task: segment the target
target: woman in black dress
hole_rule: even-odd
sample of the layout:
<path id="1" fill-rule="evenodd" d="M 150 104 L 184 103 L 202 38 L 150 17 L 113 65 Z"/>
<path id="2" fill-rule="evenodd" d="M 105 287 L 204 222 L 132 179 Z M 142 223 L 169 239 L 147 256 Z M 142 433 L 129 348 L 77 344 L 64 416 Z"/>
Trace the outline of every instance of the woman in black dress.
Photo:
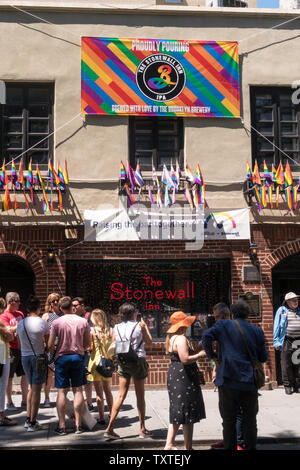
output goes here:
<path id="1" fill-rule="evenodd" d="M 167 385 L 170 403 L 170 421 L 165 450 L 177 449 L 174 446 L 176 435 L 181 424 L 183 428 L 185 450 L 192 450 L 193 429 L 194 423 L 198 422 L 206 417 L 204 404 L 201 389 L 199 383 L 199 377 L 196 362 L 199 358 L 205 356 L 205 351 L 194 353 L 190 344 L 185 334 L 187 329 L 195 321 L 195 316 L 188 316 L 179 310 L 171 315 L 170 320 L 172 325 L 167 332 L 166 351 L 171 357 L 171 361 L 168 372 Z"/>

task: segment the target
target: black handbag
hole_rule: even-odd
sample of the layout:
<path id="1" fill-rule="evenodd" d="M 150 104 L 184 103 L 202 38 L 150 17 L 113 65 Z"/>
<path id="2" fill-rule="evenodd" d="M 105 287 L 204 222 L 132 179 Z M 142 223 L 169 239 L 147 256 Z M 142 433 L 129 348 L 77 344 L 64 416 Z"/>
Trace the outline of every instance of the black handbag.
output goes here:
<path id="1" fill-rule="evenodd" d="M 247 349 L 253 369 L 254 382 L 257 389 L 259 389 L 265 385 L 265 374 L 261 362 L 257 361 L 254 359 L 250 350 L 244 334 L 242 329 L 238 321 L 234 320 L 239 330 Z"/>
<path id="2" fill-rule="evenodd" d="M 103 356 L 101 352 L 101 345 L 95 329 L 95 334 L 100 354 L 101 355 L 99 363 L 96 367 L 96 371 L 101 375 L 106 378 L 108 378 L 112 377 L 115 367 L 113 361 Z"/>

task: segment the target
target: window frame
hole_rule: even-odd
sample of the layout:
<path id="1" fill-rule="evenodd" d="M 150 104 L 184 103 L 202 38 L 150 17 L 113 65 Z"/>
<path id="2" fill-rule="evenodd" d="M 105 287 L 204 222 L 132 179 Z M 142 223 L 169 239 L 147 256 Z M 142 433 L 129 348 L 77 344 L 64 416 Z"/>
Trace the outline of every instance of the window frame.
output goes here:
<path id="1" fill-rule="evenodd" d="M 170 121 L 175 119 L 178 123 L 178 130 L 177 134 L 174 134 L 166 132 L 166 135 L 174 135 L 174 138 L 178 138 L 178 156 L 170 157 L 172 159 L 173 157 L 173 164 L 176 164 L 176 159 L 182 171 L 184 168 L 184 123 L 182 117 L 160 117 L 134 116 L 129 118 L 129 161 L 131 166 L 135 168 L 138 159 L 136 157 L 136 134 L 137 136 L 135 125 L 138 119 L 151 120 L 151 127 L 150 131 L 152 136 L 153 148 L 148 150 L 144 150 L 145 153 L 150 153 L 152 156 L 151 165 L 147 165 L 147 168 L 141 164 L 141 169 L 145 172 L 152 172 L 152 167 L 153 165 L 157 171 L 162 171 L 164 165 L 160 163 L 158 152 L 159 152 L 158 146 L 159 134 L 159 123 L 163 120 Z"/>
<path id="2" fill-rule="evenodd" d="M 257 122 L 256 115 L 256 98 L 258 94 L 269 94 L 272 98 L 272 105 L 269 106 L 273 109 L 273 120 L 268 122 L 273 122 L 274 127 L 272 136 L 265 135 L 266 138 L 273 137 L 273 142 L 280 150 L 282 147 L 282 138 L 287 137 L 294 137 L 292 136 L 282 136 L 281 131 L 281 123 L 288 120 L 279 119 L 282 107 L 280 105 L 280 97 L 284 94 L 289 93 L 292 101 L 292 94 L 294 90 L 289 86 L 277 86 L 250 86 L 250 101 L 251 123 L 256 130 L 259 122 L 265 122 L 262 120 Z M 275 147 L 274 152 L 273 163 L 277 169 L 278 163 L 288 160 L 292 171 L 300 171 L 300 105 L 294 104 L 291 109 L 295 108 L 296 120 L 294 121 L 290 121 L 291 123 L 296 122 L 297 135 L 293 136 L 298 139 L 298 150 L 282 150 L 289 155 L 291 153 L 298 153 L 298 157 L 290 156 L 293 160 L 298 161 L 299 165 L 295 165 L 291 159 L 289 159 Z M 263 158 L 258 157 L 258 135 L 253 129 L 251 132 L 251 143 L 252 163 L 257 160 L 260 171 L 263 171 Z"/>
<path id="3" fill-rule="evenodd" d="M 29 162 L 35 152 L 36 155 L 43 152 L 48 152 L 47 163 L 43 163 L 37 162 L 41 170 L 45 171 L 49 160 L 54 158 L 54 139 L 52 134 L 54 130 L 54 82 L 50 82 L 10 81 L 6 81 L 6 100 L 10 89 L 22 88 L 22 116 L 9 116 L 8 109 L 10 105 L 6 104 L 1 106 L 1 132 L 0 139 L 1 149 L 3 158 L 7 161 L 11 159 L 11 154 L 20 154 L 25 152 L 22 157 L 24 170 L 28 169 Z M 29 90 L 34 89 L 48 89 L 48 112 L 47 116 L 30 116 L 29 109 L 30 105 Z M 29 144 L 29 138 L 35 136 L 39 137 L 38 141 L 49 135 L 47 142 L 47 148 L 45 149 L 38 147 L 31 150 L 29 156 L 26 150 L 34 144 Z M 7 135 L 15 135 L 22 135 L 22 149 L 14 148 L 8 148 L 6 142 Z M 39 121 L 43 121 L 48 123 L 48 132 L 36 132 L 30 131 L 30 121 Z M 8 131 L 8 125 L 9 121 L 17 120 L 22 118 L 22 131 L 18 132 Z"/>

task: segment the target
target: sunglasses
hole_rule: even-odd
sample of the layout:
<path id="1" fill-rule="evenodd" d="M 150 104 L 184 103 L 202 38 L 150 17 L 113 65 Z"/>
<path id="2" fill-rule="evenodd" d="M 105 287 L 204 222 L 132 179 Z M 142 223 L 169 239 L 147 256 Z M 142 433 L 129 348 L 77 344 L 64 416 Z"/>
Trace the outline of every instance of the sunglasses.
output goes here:
<path id="1" fill-rule="evenodd" d="M 20 299 L 11 299 L 11 302 L 20 303 Z"/>

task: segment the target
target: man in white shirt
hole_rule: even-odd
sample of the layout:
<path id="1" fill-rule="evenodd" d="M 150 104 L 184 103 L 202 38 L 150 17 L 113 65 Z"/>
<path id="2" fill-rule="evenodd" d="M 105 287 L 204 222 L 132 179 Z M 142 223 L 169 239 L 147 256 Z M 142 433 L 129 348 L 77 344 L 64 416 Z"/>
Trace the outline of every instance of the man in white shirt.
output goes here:
<path id="1" fill-rule="evenodd" d="M 16 332 L 20 341 L 22 365 L 29 383 L 29 391 L 27 397 L 27 418 L 24 426 L 28 432 L 32 432 L 41 428 L 36 419 L 40 403 L 41 389 L 46 380 L 47 365 L 45 351 L 45 346 L 47 343 L 49 335 L 49 324 L 40 318 L 40 301 L 36 296 L 31 296 L 27 302 L 27 306 L 29 310 L 29 315 L 18 324 Z M 45 363 L 45 367 L 38 368 L 36 358 L 44 358 Z"/>

